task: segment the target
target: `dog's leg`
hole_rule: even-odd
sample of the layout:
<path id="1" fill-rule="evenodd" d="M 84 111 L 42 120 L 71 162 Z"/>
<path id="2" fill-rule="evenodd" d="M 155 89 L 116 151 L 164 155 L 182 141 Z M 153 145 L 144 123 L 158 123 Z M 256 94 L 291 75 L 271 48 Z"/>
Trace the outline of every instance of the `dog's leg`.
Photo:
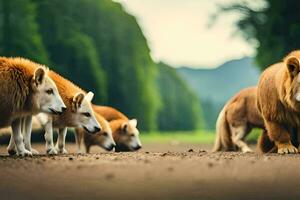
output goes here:
<path id="1" fill-rule="evenodd" d="M 66 154 L 68 153 L 66 149 L 65 148 L 65 140 L 67 132 L 67 127 L 59 129 L 58 133 L 58 137 L 57 144 L 58 152 L 62 154 Z"/>
<path id="2" fill-rule="evenodd" d="M 53 135 L 52 118 L 48 118 L 48 120 L 46 124 L 44 125 L 45 129 L 45 135 L 44 135 L 46 143 L 46 150 L 47 154 L 49 154 L 53 155 L 58 153 L 55 147 L 54 148 Z"/>
<path id="3" fill-rule="evenodd" d="M 247 134 L 247 130 L 248 131 L 246 126 L 239 126 L 235 127 L 231 126 L 232 138 L 232 142 L 236 145 L 241 149 L 243 153 L 252 152 L 252 151 L 249 147 L 243 140 Z"/>
<path id="4" fill-rule="evenodd" d="M 77 153 L 80 154 L 82 153 L 81 149 L 82 141 L 82 135 L 80 131 L 76 130 L 75 129 L 74 133 L 77 149 Z"/>
<path id="5" fill-rule="evenodd" d="M 16 155 L 17 153 L 16 147 L 13 139 L 13 136 L 11 135 L 8 147 L 7 148 L 8 154 L 12 156 L 12 155 Z"/>
<path id="6" fill-rule="evenodd" d="M 90 151 L 91 145 L 87 144 L 85 144 L 85 153 L 90 153 Z"/>
<path id="7" fill-rule="evenodd" d="M 22 120 L 22 133 L 24 137 L 24 141 L 25 147 L 28 151 L 31 151 L 33 155 L 38 155 L 39 153 L 39 152 L 31 147 L 31 140 L 32 124 L 32 116 L 27 116 L 29 117 L 24 117 Z"/>
<path id="8" fill-rule="evenodd" d="M 32 156 L 32 153 L 29 151 L 25 149 L 25 146 L 23 140 L 23 136 L 21 131 L 22 127 L 22 119 L 20 118 L 13 121 L 11 126 L 12 128 L 12 134 L 13 142 L 15 143 L 17 151 L 17 155 L 24 156 Z"/>

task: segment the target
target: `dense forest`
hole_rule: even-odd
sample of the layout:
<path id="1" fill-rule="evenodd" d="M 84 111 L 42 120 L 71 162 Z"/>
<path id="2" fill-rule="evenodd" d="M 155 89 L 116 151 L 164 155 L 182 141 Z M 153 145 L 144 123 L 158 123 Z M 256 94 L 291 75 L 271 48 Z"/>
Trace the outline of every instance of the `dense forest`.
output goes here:
<path id="1" fill-rule="evenodd" d="M 178 130 L 178 126 L 182 130 L 189 130 L 204 127 L 204 123 L 202 119 L 201 111 L 201 107 L 199 103 L 199 99 L 190 88 L 177 73 L 175 69 L 163 63 L 158 63 L 159 73 L 158 80 L 159 92 L 161 95 L 163 105 L 161 106 L 164 108 L 159 111 L 159 116 L 160 116 L 158 121 L 159 129 L 164 130 Z"/>
<path id="2" fill-rule="evenodd" d="M 0 0 L 0 55 L 5 56 L 18 56 L 25 57 L 44 64 L 48 66 L 80 86 L 86 90 L 92 90 L 95 94 L 94 103 L 116 107 L 129 116 L 137 118 L 139 122 L 139 127 L 144 130 L 153 130 L 157 129 L 168 130 L 189 130 L 200 128 L 203 123 L 201 112 L 197 98 L 175 71 L 163 64 L 157 64 L 153 62 L 147 42 L 134 16 L 126 13 L 120 4 L 109 0 L 42 0 Z"/>

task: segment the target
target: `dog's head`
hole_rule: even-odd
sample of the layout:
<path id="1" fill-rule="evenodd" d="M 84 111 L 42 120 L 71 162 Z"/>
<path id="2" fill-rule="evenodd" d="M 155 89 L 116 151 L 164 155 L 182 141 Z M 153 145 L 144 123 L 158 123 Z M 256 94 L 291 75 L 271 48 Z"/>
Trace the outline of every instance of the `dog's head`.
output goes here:
<path id="1" fill-rule="evenodd" d="M 93 135 L 88 136 L 91 137 L 92 137 L 93 143 L 100 146 L 101 147 L 108 151 L 111 151 L 116 145 L 112 135 L 112 131 L 110 126 L 108 122 L 100 115 L 96 113 L 95 114 L 97 121 L 98 121 L 102 128 L 102 130 Z"/>
<path id="2" fill-rule="evenodd" d="M 77 126 L 80 127 L 84 128 L 87 132 L 92 133 L 96 133 L 100 131 L 101 131 L 102 127 L 101 126 L 96 119 L 94 112 L 91 105 L 91 102 L 94 95 L 91 91 L 86 94 L 80 92 L 76 94 L 75 94 L 72 100 L 72 106 L 73 118 Z"/>
<path id="3" fill-rule="evenodd" d="M 124 121 L 118 125 L 120 126 L 119 127 L 115 133 L 113 133 L 114 138 L 117 146 L 116 147 L 116 151 L 135 151 L 139 150 L 142 146 L 141 142 L 139 138 L 139 131 L 137 128 L 137 120 L 135 119 L 130 119 L 132 120 Z"/>
<path id="4" fill-rule="evenodd" d="M 39 112 L 54 114 L 60 114 L 66 110 L 66 106 L 63 101 L 54 82 L 48 75 L 48 69 L 47 69 L 43 67 L 38 67 L 35 71 L 31 81 L 31 87 L 33 92 L 32 96 L 34 100 L 34 104 L 35 104 Z"/>

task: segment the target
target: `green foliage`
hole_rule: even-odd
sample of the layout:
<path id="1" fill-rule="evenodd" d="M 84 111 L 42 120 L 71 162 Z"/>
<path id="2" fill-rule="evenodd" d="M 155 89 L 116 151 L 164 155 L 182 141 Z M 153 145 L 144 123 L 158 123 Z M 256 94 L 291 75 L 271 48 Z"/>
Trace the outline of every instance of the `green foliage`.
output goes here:
<path id="1" fill-rule="evenodd" d="M 158 84 L 162 100 L 162 108 L 159 113 L 159 117 L 158 124 L 160 130 L 193 130 L 199 128 L 203 128 L 203 119 L 200 107 L 199 100 L 196 96 L 187 85 L 181 78 L 177 73 L 176 70 L 170 67 L 163 63 L 158 64 L 159 69 Z"/>
<path id="2" fill-rule="evenodd" d="M 226 12 L 231 11 L 238 11 L 242 16 L 238 22 L 237 20 L 237 26 L 242 32 L 244 37 L 257 47 L 257 51 L 256 60 L 261 69 L 268 67 L 268 66 L 281 60 L 286 54 L 295 49 L 299 49 L 300 43 L 300 27 L 299 23 L 300 15 L 299 11 L 300 7 L 299 1 L 295 0 L 288 0 L 284 1 L 278 0 L 266 0 L 261 2 L 261 6 L 255 6 L 248 1 L 244 1 L 232 4 L 228 6 L 223 6 L 222 10 Z"/>
<path id="3" fill-rule="evenodd" d="M 94 44 L 93 38 L 87 35 L 80 30 L 81 23 L 73 19 L 75 12 L 81 8 L 79 3 L 85 1 L 74 1 L 77 3 L 73 3 L 73 1 L 48 0 L 46 1 L 35 1 L 37 6 L 38 22 L 40 24 L 41 34 L 45 45 L 48 51 L 53 67 L 53 69 L 86 90 L 92 90 L 95 94 L 95 98 L 93 102 L 98 104 L 106 102 L 107 95 L 105 74 L 98 57 L 96 48 Z M 84 17 L 84 12 L 82 12 L 80 17 Z"/>
<path id="4" fill-rule="evenodd" d="M 48 58 L 47 53 L 41 40 L 36 19 L 35 4 L 28 0 L 0 0 L 0 54 L 4 56 L 16 56 L 25 57 L 33 60 L 39 62 L 47 64 L 48 62 Z"/>

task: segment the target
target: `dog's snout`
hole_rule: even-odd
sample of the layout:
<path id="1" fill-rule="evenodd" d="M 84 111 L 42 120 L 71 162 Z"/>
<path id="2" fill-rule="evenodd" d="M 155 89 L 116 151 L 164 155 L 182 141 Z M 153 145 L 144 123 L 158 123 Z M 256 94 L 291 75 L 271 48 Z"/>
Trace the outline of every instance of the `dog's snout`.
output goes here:
<path id="1" fill-rule="evenodd" d="M 109 151 L 110 151 L 114 148 L 115 148 L 116 145 L 114 144 L 110 144 L 110 146 L 106 149 Z"/>
<path id="2" fill-rule="evenodd" d="M 138 150 L 142 148 L 142 146 L 141 145 L 137 145 L 134 149 L 134 150 Z"/>
<path id="3" fill-rule="evenodd" d="M 101 128 L 99 127 L 94 126 L 96 127 L 94 127 L 95 133 L 101 131 Z"/>
<path id="4" fill-rule="evenodd" d="M 67 107 L 63 107 L 61 108 L 62 112 L 65 112 L 67 109 Z"/>

